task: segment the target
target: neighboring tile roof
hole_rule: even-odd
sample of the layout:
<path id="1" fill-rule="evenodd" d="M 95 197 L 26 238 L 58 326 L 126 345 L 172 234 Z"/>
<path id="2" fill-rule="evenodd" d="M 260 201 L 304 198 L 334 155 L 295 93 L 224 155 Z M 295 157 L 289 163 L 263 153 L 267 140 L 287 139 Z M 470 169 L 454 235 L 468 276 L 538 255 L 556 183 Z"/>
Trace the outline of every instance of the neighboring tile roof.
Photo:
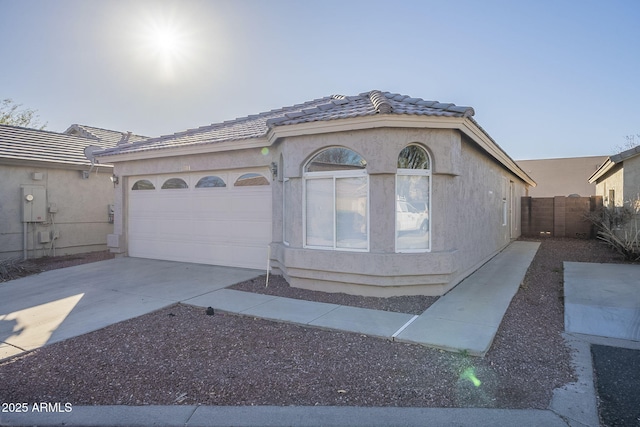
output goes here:
<path id="1" fill-rule="evenodd" d="M 272 127 L 278 126 L 369 116 L 381 114 L 457 117 L 471 117 L 475 114 L 473 108 L 441 103 L 388 92 L 373 91 L 354 96 L 334 95 L 279 109 L 207 126 L 129 144 L 125 144 L 99 152 L 100 156 L 105 156 L 126 153 L 144 152 L 172 148 L 264 137 Z"/>
<path id="2" fill-rule="evenodd" d="M 594 183 L 604 176 L 604 175 L 616 165 L 630 158 L 640 155 L 640 145 L 639 145 L 632 148 L 609 157 L 604 161 L 594 173 L 590 176 L 588 181 L 591 183 Z"/>
<path id="3" fill-rule="evenodd" d="M 100 133 L 91 137 L 67 134 L 6 125 L 0 125 L 0 159 L 9 159 L 17 161 L 36 161 L 72 165 L 88 165 L 92 163 L 84 156 L 84 149 L 91 144 L 107 148 L 116 146 L 113 135 L 123 135 L 119 132 L 104 130 Z M 107 133 L 111 136 L 107 139 L 99 139 L 100 135 L 104 137 Z M 99 129 L 87 127 L 92 130 Z"/>
<path id="4" fill-rule="evenodd" d="M 73 135 L 100 140 L 105 148 L 114 146 L 124 138 L 128 134 L 126 133 L 78 124 L 73 124 L 63 133 Z M 149 138 L 144 136 L 134 134 L 130 134 L 128 141 L 131 142 L 136 142 Z"/>

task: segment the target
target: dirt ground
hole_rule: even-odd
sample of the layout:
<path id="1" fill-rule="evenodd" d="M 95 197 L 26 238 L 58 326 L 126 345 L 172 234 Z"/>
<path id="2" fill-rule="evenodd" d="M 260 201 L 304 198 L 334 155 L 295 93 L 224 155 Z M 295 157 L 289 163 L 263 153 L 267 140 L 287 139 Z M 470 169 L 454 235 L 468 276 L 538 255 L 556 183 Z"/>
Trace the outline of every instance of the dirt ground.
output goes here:
<path id="1" fill-rule="evenodd" d="M 569 351 L 563 341 L 563 261 L 594 262 L 621 262 L 616 254 L 597 241 L 566 239 L 545 239 L 506 314 L 490 351 L 483 359 L 351 333 L 318 329 L 223 313 L 208 317 L 202 308 L 179 304 L 10 359 L 0 363 L 0 401 L 11 402 L 61 401 L 75 404 L 130 405 L 202 404 L 207 405 L 335 405 L 380 406 L 535 408 L 546 409 L 554 389 L 574 380 Z M 372 304 L 409 312 L 417 308 L 413 301 L 388 303 L 361 298 L 344 298 L 343 302 L 368 308 Z M 284 296 L 301 297 L 300 292 L 281 283 L 270 290 Z M 258 280 L 237 286 L 246 290 L 263 288 Z M 305 293 L 304 298 L 322 298 Z M 342 298 L 339 293 L 329 298 Z"/>

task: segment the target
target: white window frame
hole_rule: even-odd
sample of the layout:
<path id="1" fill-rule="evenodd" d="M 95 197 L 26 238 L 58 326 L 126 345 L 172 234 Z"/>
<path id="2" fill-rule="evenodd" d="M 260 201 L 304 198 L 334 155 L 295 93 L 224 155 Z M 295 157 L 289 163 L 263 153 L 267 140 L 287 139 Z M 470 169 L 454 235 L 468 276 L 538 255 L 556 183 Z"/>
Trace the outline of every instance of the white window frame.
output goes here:
<path id="1" fill-rule="evenodd" d="M 309 249 L 313 249 L 335 251 L 360 252 L 370 252 L 370 235 L 371 231 L 370 224 L 370 189 L 369 176 L 365 169 L 360 170 L 332 171 L 305 172 L 303 176 L 303 198 L 302 202 L 303 222 L 303 247 Z M 359 178 L 365 176 L 367 189 L 366 216 L 366 225 L 367 229 L 366 238 L 366 248 L 347 248 L 337 247 L 336 239 L 337 235 L 335 213 L 336 215 L 336 193 L 336 180 L 343 178 Z M 307 245 L 307 182 L 316 179 L 326 179 L 332 177 L 332 186 L 333 194 L 332 200 L 333 204 L 332 209 L 334 215 L 333 224 L 333 243 L 332 247 L 324 246 Z"/>
<path id="2" fill-rule="evenodd" d="M 502 198 L 502 226 L 505 227 L 508 225 L 508 203 L 507 198 Z"/>
<path id="3" fill-rule="evenodd" d="M 433 163 L 429 152 L 422 146 L 418 144 L 409 144 L 402 149 L 408 146 L 414 145 L 425 151 L 429 161 L 429 169 L 402 169 L 398 168 L 396 172 L 394 199 L 394 248 L 396 253 L 424 253 L 431 252 L 432 242 L 432 172 L 431 172 Z M 397 213 L 398 181 L 397 176 L 425 176 L 429 178 L 428 191 L 429 196 L 427 210 L 428 208 L 428 247 L 419 249 L 398 249 L 398 238 L 397 223 L 398 225 Z"/>
<path id="4" fill-rule="evenodd" d="M 287 193 L 286 189 L 287 185 L 286 184 L 290 181 L 289 178 L 283 178 L 283 184 L 282 189 L 283 193 L 282 214 L 283 214 L 282 221 L 283 226 L 282 229 L 282 240 L 284 245 L 290 246 L 290 242 L 286 240 L 286 227 L 291 225 L 287 223 L 286 218 L 287 214 L 286 210 L 287 206 L 286 202 L 287 200 Z"/>

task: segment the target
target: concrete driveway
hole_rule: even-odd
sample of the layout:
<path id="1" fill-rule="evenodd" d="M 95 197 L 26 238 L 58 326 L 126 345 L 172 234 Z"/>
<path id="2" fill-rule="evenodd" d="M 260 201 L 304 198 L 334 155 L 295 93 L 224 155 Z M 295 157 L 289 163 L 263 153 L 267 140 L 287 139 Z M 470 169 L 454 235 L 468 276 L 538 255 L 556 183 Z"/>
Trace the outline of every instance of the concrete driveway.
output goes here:
<path id="1" fill-rule="evenodd" d="M 564 262 L 565 329 L 567 332 L 636 341 L 640 341 L 640 265 Z"/>
<path id="2" fill-rule="evenodd" d="M 118 258 L 109 260 L 50 271 L 0 284 L 0 360 L 56 342 L 99 329 L 118 322 L 139 316 L 178 302 L 182 302 L 261 275 L 262 271 L 236 268 L 133 258 Z"/>

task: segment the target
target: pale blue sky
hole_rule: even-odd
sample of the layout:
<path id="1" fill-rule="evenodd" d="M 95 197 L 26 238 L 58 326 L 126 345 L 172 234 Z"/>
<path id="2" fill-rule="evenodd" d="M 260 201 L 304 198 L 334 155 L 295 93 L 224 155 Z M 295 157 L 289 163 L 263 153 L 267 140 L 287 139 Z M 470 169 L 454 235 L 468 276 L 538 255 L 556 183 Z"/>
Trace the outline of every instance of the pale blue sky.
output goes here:
<path id="1" fill-rule="evenodd" d="M 613 154 L 612 149 L 625 143 L 625 135 L 640 134 L 640 1 L 517 0 L 399 1 L 279 1 L 275 0 L 193 1 L 0 0 L 0 95 L 37 110 L 42 121 L 48 121 L 48 130 L 62 131 L 74 123 L 157 136 L 270 110 L 333 94 L 353 95 L 374 89 L 474 107 L 476 119 L 513 159 L 549 158 Z M 151 35 L 156 27 L 170 27 L 178 39 L 171 53 L 158 52 Z"/>

